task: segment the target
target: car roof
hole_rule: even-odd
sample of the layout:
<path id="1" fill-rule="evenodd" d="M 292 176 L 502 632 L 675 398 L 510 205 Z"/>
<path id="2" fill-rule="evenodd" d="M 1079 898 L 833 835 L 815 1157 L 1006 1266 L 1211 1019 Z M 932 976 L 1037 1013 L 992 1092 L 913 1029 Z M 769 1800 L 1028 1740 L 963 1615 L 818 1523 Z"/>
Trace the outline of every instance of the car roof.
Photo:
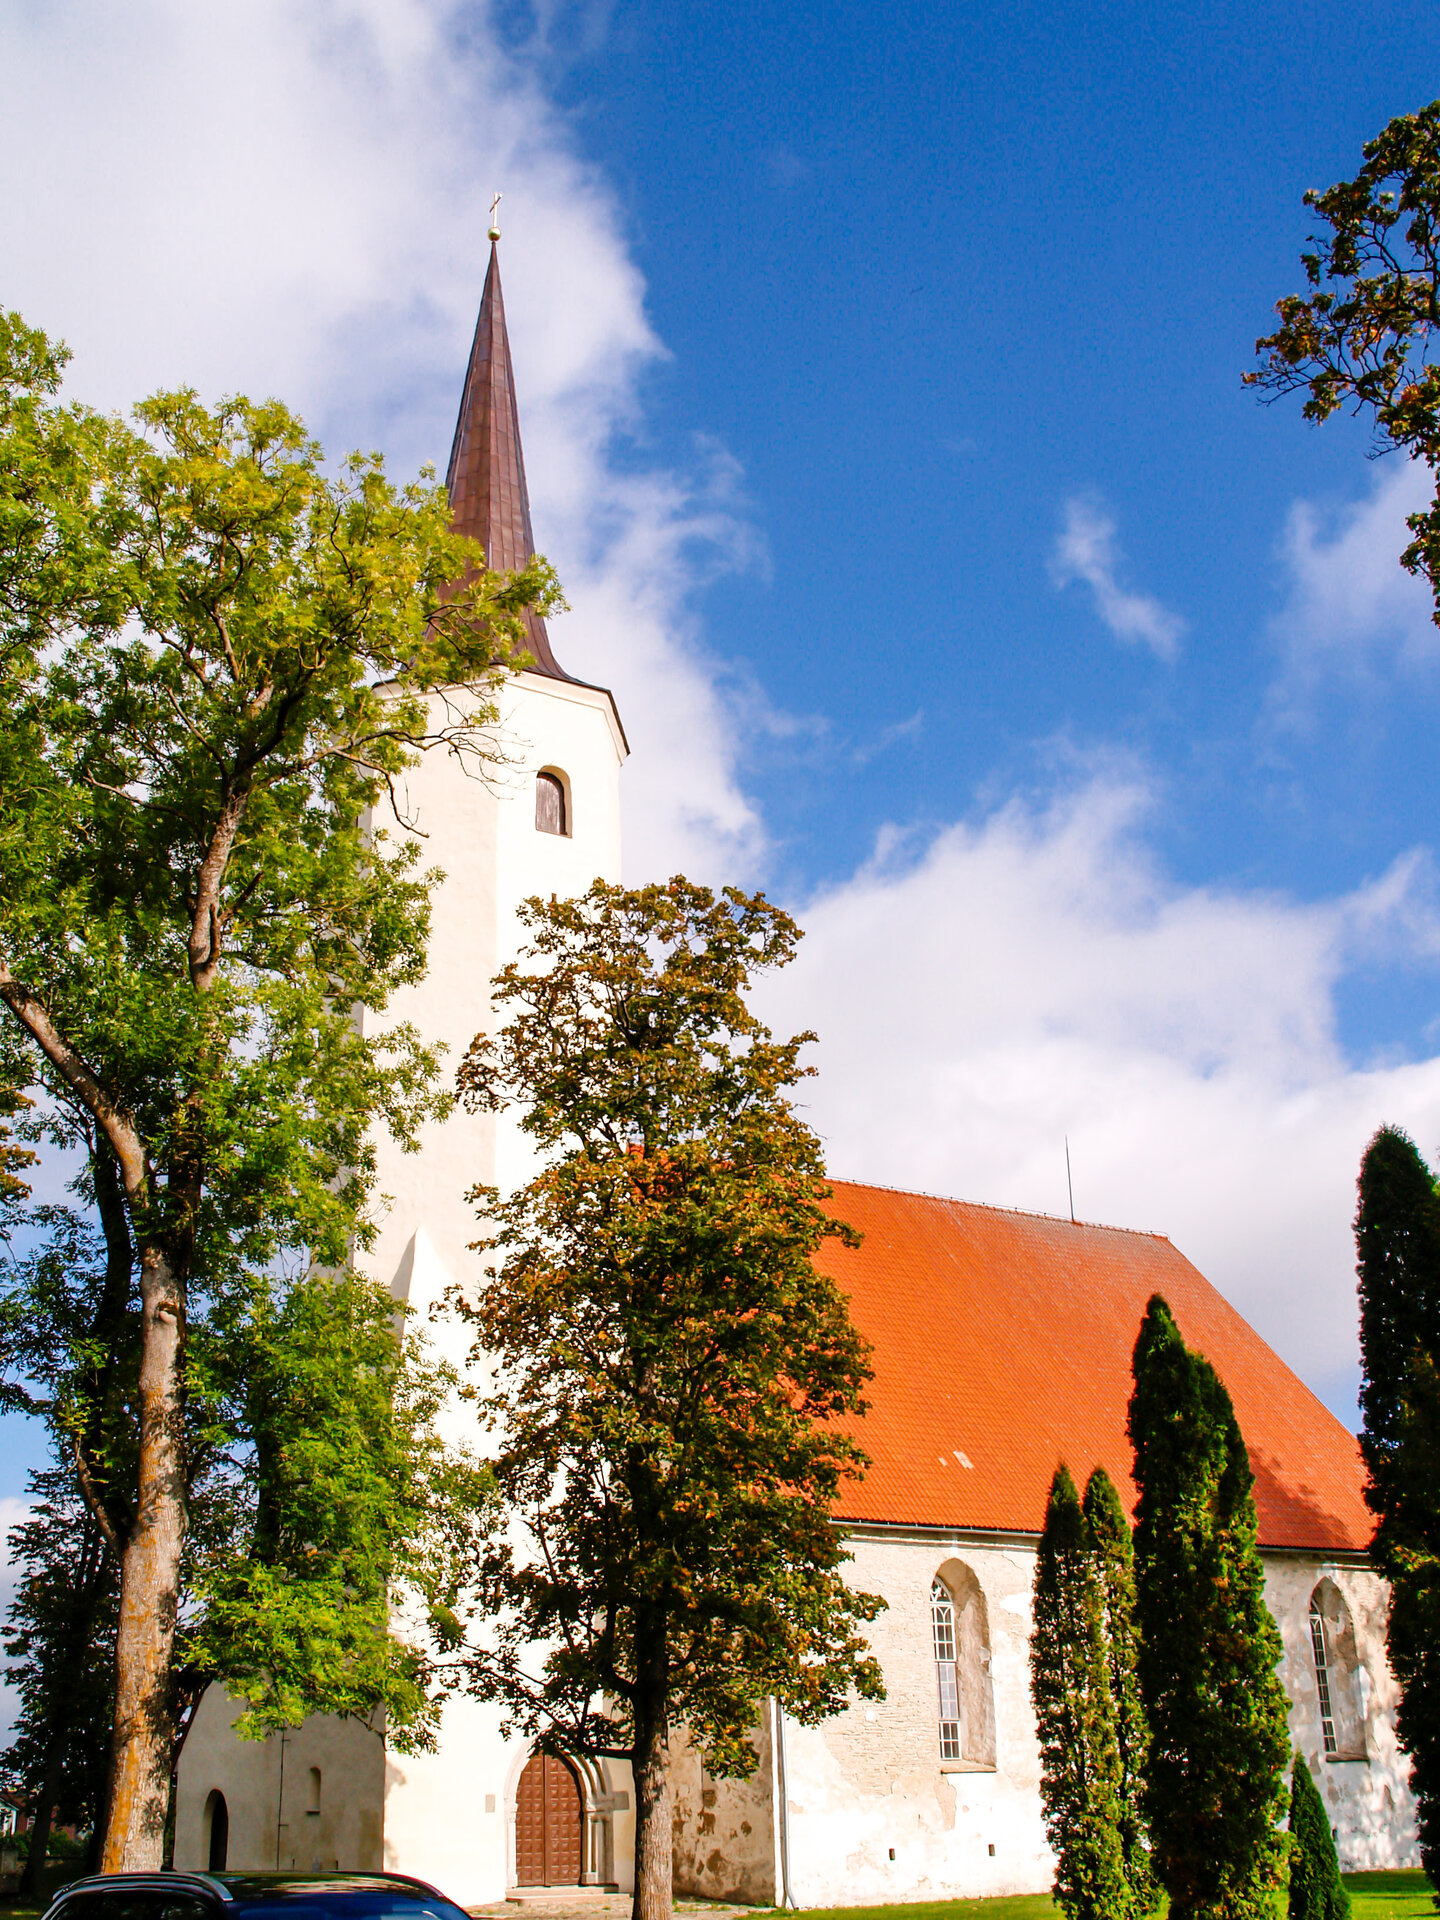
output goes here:
<path id="1" fill-rule="evenodd" d="M 161 1870 L 150 1872 L 131 1872 L 88 1876 L 67 1883 L 56 1891 L 51 1911 L 79 1892 L 153 1888 L 161 1892 L 187 1888 L 204 1892 L 227 1902 L 283 1894 L 292 1889 L 298 1892 L 307 1887 L 326 1887 L 338 1892 L 349 1886 L 357 1891 L 402 1888 L 433 1897 L 444 1898 L 432 1885 L 412 1876 L 376 1871 L 316 1873 L 284 1872 L 260 1872 L 244 1873 Z"/>

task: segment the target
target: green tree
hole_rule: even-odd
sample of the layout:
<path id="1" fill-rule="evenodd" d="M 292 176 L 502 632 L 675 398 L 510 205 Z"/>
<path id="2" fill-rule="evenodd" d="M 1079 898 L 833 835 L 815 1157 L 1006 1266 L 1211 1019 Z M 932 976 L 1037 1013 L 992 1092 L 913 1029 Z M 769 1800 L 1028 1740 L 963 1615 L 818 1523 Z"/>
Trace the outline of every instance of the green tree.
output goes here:
<path id="1" fill-rule="evenodd" d="M 1086 1486 L 1083 1510 L 1089 1541 L 1098 1560 L 1104 1594 L 1106 1651 L 1120 1769 L 1118 1789 L 1120 1835 L 1127 1879 L 1136 1913 L 1149 1913 L 1159 1901 L 1142 1807 L 1149 1740 L 1139 1682 L 1139 1644 L 1132 1532 L 1116 1487 L 1103 1467 L 1095 1467 Z"/>
<path id="2" fill-rule="evenodd" d="M 229 1482 L 225 1538 L 212 1525 L 191 1577 L 194 1619 L 182 1636 L 183 1670 L 196 1694 L 214 1678 L 245 1706 L 235 1725 L 240 1737 L 257 1738 L 322 1711 L 369 1721 L 383 1714 L 388 1744 L 402 1751 L 432 1749 L 443 1685 L 435 1655 L 454 1649 L 460 1636 L 491 1494 L 490 1474 L 441 1440 L 436 1419 L 457 1384 L 450 1368 L 426 1358 L 414 1334 L 396 1338 L 396 1305 L 384 1288 L 351 1272 L 314 1271 L 278 1294 L 259 1290 L 242 1315 L 223 1314 L 210 1329 L 211 1446 L 240 1449 L 240 1470 Z"/>
<path id="3" fill-rule="evenodd" d="M 188 1528 L 167 1694 L 177 1733 L 213 1679 L 245 1703 L 236 1731 L 256 1738 L 316 1711 L 385 1718 L 388 1741 L 403 1750 L 430 1746 L 442 1686 L 435 1655 L 458 1636 L 489 1478 L 438 1439 L 434 1416 L 455 1384 L 451 1371 L 427 1361 L 412 1333 L 397 1339 L 394 1302 L 384 1288 L 349 1271 L 312 1270 L 290 1279 L 263 1272 L 215 1297 L 192 1287 L 182 1459 Z M 104 1778 L 115 1676 L 93 1649 L 113 1649 L 118 1570 L 136 1507 L 138 1425 L 128 1401 L 140 1311 L 132 1262 L 72 1208 L 41 1207 L 29 1219 L 32 1250 L 0 1275 L 0 1400 L 45 1420 L 57 1465 L 39 1478 L 37 1515 L 15 1537 L 25 1568 L 10 1627 L 27 1669 L 9 1770 L 46 1826 L 51 1808 L 67 1819 L 82 1781 L 90 1807 L 105 1810 L 90 1781 Z M 86 1198 L 100 1185 L 83 1173 L 74 1186 Z"/>
<path id="4" fill-rule="evenodd" d="M 118 1564 L 79 1496 L 67 1465 L 56 1465 L 30 1476 L 30 1513 L 8 1535 L 9 1560 L 16 1571 L 16 1589 L 3 1634 L 16 1705 L 11 1740 L 0 1760 L 0 1779 L 30 1812 L 29 1849 L 19 1888 L 22 1895 L 37 1894 L 53 1827 L 60 1822 L 91 1833 L 93 1848 L 103 1817 L 112 1706 L 114 1630 L 118 1604 Z"/>
<path id="5" fill-rule="evenodd" d="M 679 879 L 631 891 L 597 882 L 583 898 L 523 906 L 531 945 L 496 980 L 495 1001 L 509 1022 L 473 1044 L 461 1074 L 468 1101 L 486 1111 L 517 1102 L 543 1168 L 511 1197 L 476 1191 L 492 1229 L 493 1280 L 467 1311 L 497 1384 L 484 1409 L 501 1434 L 495 1479 L 524 1536 L 495 1538 L 487 1569 L 494 1639 L 473 1657 L 472 1687 L 508 1705 L 511 1723 L 568 1751 L 627 1753 L 636 1780 L 636 1920 L 665 1920 L 671 1909 L 671 1821 L 666 1730 L 684 1721 L 716 1774 L 751 1772 L 757 1704 L 769 1694 L 807 1725 L 841 1708 L 849 1689 L 880 1698 L 880 1673 L 858 1629 L 882 1603 L 845 1585 L 847 1551 L 829 1516 L 840 1488 L 868 1463 L 843 1424 L 862 1410 L 868 1358 L 839 1289 L 811 1261 L 826 1238 L 855 1244 L 854 1232 L 830 1216 L 819 1144 L 789 1101 L 806 1035 L 776 1042 L 743 997 L 753 976 L 790 960 L 799 929 L 763 896 L 712 892 Z"/>
<path id="6" fill-rule="evenodd" d="M 1368 1145 L 1361 1163 L 1355 1224 L 1362 1365 L 1361 1404 L 1363 1416 L 1362 1447 L 1369 1474 L 1366 1498 L 1379 1520 L 1381 1533 L 1399 1527 L 1404 1464 L 1397 1459 L 1409 1394 L 1411 1364 L 1417 1352 L 1440 1355 L 1440 1202 L 1433 1175 L 1409 1137 L 1397 1128 L 1381 1127 Z M 1434 1494 L 1422 1487 L 1422 1512 L 1434 1511 Z"/>
<path id="7" fill-rule="evenodd" d="M 522 607 L 554 605 L 554 583 L 542 561 L 507 580 L 486 572 L 479 549 L 449 532 L 445 491 L 430 480 L 397 490 L 372 456 L 330 474 L 300 422 L 277 402 L 228 401 L 209 411 L 189 392 L 159 395 L 136 409 L 140 432 L 54 401 L 64 354 L 10 316 L 0 334 L 0 521 L 16 535 L 0 575 L 0 995 L 28 1056 L 31 1081 L 82 1111 L 116 1166 L 139 1282 L 136 1504 L 122 1554 L 113 1775 L 104 1863 L 109 1870 L 159 1865 L 173 1730 L 170 1673 L 186 1544 L 187 1329 L 196 1278 L 218 1294 L 232 1278 L 308 1257 L 338 1269 L 366 1239 L 374 1128 L 387 1124 L 404 1140 L 434 1103 L 434 1059 L 405 1028 L 376 1031 L 391 992 L 424 969 L 427 877 L 371 817 L 419 753 L 435 747 L 482 759 L 498 681 L 523 647 Z"/>
<path id="8" fill-rule="evenodd" d="M 1370 418 L 1378 450 L 1399 449 L 1440 474 L 1440 367 L 1434 362 L 1434 344 L 1440 323 L 1440 107 L 1438 100 L 1414 114 L 1399 116 L 1361 150 L 1364 162 L 1354 179 L 1303 196 L 1326 224 L 1301 257 L 1310 292 L 1278 301 L 1279 327 L 1255 344 L 1265 364 L 1243 376 L 1247 383 L 1272 396 L 1304 390 L 1306 418 L 1322 422 L 1342 407 Z M 1403 567 L 1429 580 L 1440 620 L 1440 495 L 1408 519 L 1413 538 L 1400 557 Z"/>
<path id="9" fill-rule="evenodd" d="M 1431 1171 L 1405 1133 L 1386 1126 L 1372 1138 L 1361 1164 L 1356 1222 L 1363 1372 L 1361 1445 L 1370 1475 L 1365 1497 L 1377 1516 L 1373 1559 L 1392 1584 L 1386 1636 L 1392 1668 L 1402 1689 L 1396 1731 L 1411 1760 L 1411 1784 L 1416 1796 L 1422 1861 L 1432 1876 L 1440 1873 L 1440 1496 L 1440 1228 L 1440 1203 Z"/>
<path id="10" fill-rule="evenodd" d="M 1304 1756 L 1297 1752 L 1294 1758 L 1290 1805 L 1289 1883 L 1288 1906 L 1289 1920 L 1349 1920 L 1350 1900 L 1341 1880 L 1337 1855 L 1327 1813 Z"/>
<path id="11" fill-rule="evenodd" d="M 1151 1736 L 1143 1801 L 1157 1873 L 1177 1920 L 1269 1920 L 1283 1861 L 1283 1841 L 1275 1826 L 1286 1810 L 1287 1701 L 1276 1672 L 1282 1652 L 1281 1638 L 1265 1603 L 1249 1460 L 1228 1393 L 1209 1362 L 1187 1348 L 1166 1303 L 1158 1294 L 1150 1300 L 1136 1345 L 1129 1422 L 1138 1490 L 1135 1547 L 1140 1688 Z"/>
<path id="12" fill-rule="evenodd" d="M 1063 1463 L 1054 1475 L 1036 1561 L 1030 1680 L 1042 1761 L 1041 1790 L 1048 1839 L 1056 1856 L 1055 1898 L 1069 1920 L 1128 1920 L 1135 1910 L 1122 1839 L 1121 1765 L 1107 1644 L 1105 1587 L 1099 1558 L 1085 1522 L 1080 1497 Z"/>

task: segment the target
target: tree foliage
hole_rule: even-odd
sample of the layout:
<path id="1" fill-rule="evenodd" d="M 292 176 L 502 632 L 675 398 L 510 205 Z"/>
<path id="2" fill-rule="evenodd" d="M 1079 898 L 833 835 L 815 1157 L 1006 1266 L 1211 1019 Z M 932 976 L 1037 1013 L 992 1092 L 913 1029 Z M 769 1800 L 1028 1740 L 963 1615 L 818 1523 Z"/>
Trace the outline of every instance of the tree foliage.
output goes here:
<path id="1" fill-rule="evenodd" d="M 8 1555 L 17 1578 L 2 1638 L 16 1697 L 10 1741 L 0 1760 L 0 1782 L 31 1814 L 30 1845 L 21 1885 L 22 1894 L 38 1893 L 50 1835 L 56 1824 L 72 1825 L 95 1836 L 103 1821 L 112 1717 L 114 1633 L 118 1606 L 118 1564 L 76 1490 L 73 1473 L 63 1461 L 30 1477 L 30 1512 L 7 1536 Z"/>
<path id="2" fill-rule="evenodd" d="M 806 1034 L 776 1042 L 743 997 L 754 974 L 787 963 L 799 935 L 793 921 L 758 895 L 712 892 L 681 879 L 630 891 L 598 882 L 576 901 L 530 901 L 520 910 L 531 943 L 494 986 L 505 1026 L 476 1040 L 461 1071 L 466 1097 L 481 1110 L 516 1104 L 543 1160 L 536 1176 L 507 1199 L 480 1189 L 495 1277 L 466 1311 L 497 1384 L 482 1406 L 500 1436 L 495 1479 L 522 1530 L 493 1542 L 486 1587 L 497 1616 L 493 1643 L 472 1665 L 475 1690 L 507 1703 L 513 1725 L 576 1752 L 626 1751 L 636 1775 L 636 1920 L 661 1920 L 670 1910 L 671 1831 L 664 1748 L 668 1727 L 683 1720 L 718 1774 L 750 1772 L 757 1703 L 772 1694 L 804 1724 L 838 1710 L 850 1689 L 879 1698 L 880 1674 L 859 1630 L 882 1603 L 845 1586 L 846 1548 L 829 1518 L 840 1490 L 867 1462 L 845 1424 L 860 1411 L 869 1362 L 842 1295 L 811 1258 L 827 1238 L 854 1245 L 854 1232 L 830 1216 L 819 1145 L 789 1100 Z"/>
<path id="3" fill-rule="evenodd" d="M 1295 1753 L 1290 1800 L 1290 1822 L 1288 1920 L 1350 1920 L 1350 1899 L 1341 1879 L 1337 1855 L 1327 1812 L 1303 1754 Z"/>
<path id="4" fill-rule="evenodd" d="M 1402 1690 L 1395 1730 L 1410 1759 L 1423 1863 L 1432 1877 L 1440 1873 L 1440 1492 L 1440 1204 L 1434 1177 L 1408 1136 L 1388 1126 L 1375 1134 L 1362 1161 L 1356 1222 L 1363 1369 L 1361 1445 L 1369 1471 L 1366 1499 L 1377 1516 L 1373 1559 L 1391 1583 L 1387 1636 L 1390 1663 Z"/>
<path id="5" fill-rule="evenodd" d="M 1054 1477 L 1037 1554 L 1031 1651 L 1031 1684 L 1041 1755 L 1041 1792 L 1049 1841 L 1056 1856 L 1055 1899 L 1069 1920 L 1127 1920 L 1136 1910 L 1127 1871 L 1122 1833 L 1122 1771 L 1108 1647 L 1106 1593 L 1101 1564 L 1069 1471 L 1062 1463 Z"/>
<path id="6" fill-rule="evenodd" d="M 1404 1475 L 1399 1453 L 1409 1397 L 1411 1365 L 1418 1351 L 1440 1356 L 1440 1200 L 1432 1173 L 1408 1136 L 1398 1129 L 1382 1126 L 1371 1140 L 1361 1162 L 1356 1220 L 1362 1368 L 1361 1401 L 1363 1420 L 1361 1443 L 1369 1474 L 1367 1498 L 1383 1529 L 1400 1525 Z M 1432 1494 L 1422 1504 L 1432 1506 Z"/>
<path id="7" fill-rule="evenodd" d="M 428 890 L 410 844 L 387 837 L 371 812 L 389 793 L 402 808 L 404 770 L 427 748 L 484 760 L 495 685 L 523 647 L 522 607 L 554 605 L 555 585 L 542 561 L 507 579 L 486 572 L 480 550 L 451 533 L 443 487 L 391 485 L 377 458 L 354 456 L 333 474 L 299 421 L 277 402 L 226 401 L 209 410 L 189 391 L 159 395 L 136 410 L 137 429 L 53 400 L 65 355 L 11 315 L 0 330 L 0 522 L 10 539 L 0 583 L 0 997 L 26 1062 L 13 1084 L 71 1104 L 114 1163 L 138 1276 L 137 1457 L 133 1514 L 122 1548 L 115 1749 L 106 1867 L 158 1865 L 172 1729 L 167 1691 L 186 1542 L 187 1329 L 200 1300 L 311 1257 L 340 1268 L 366 1239 L 375 1128 L 387 1125 L 404 1141 L 435 1103 L 434 1058 L 407 1029 L 379 1026 L 390 994 L 423 970 Z"/>
<path id="8" fill-rule="evenodd" d="M 1143 1787 L 1147 1768 L 1149 1736 L 1139 1684 L 1139 1644 L 1132 1531 L 1115 1485 L 1103 1467 L 1095 1467 L 1087 1483 L 1082 1507 L 1089 1541 L 1097 1559 L 1104 1595 L 1106 1652 L 1120 1770 L 1118 1792 L 1121 1846 L 1134 1912 L 1150 1912 L 1159 1901 L 1143 1810 Z"/>
<path id="9" fill-rule="evenodd" d="M 1138 1490 L 1135 1543 L 1140 1689 L 1151 1737 L 1143 1804 L 1151 1835 L 1155 1868 L 1177 1920 L 1268 1920 L 1282 1867 L 1283 1843 L 1275 1828 L 1286 1808 L 1287 1701 L 1276 1671 L 1282 1652 L 1280 1636 L 1265 1602 L 1249 1461 L 1228 1393 L 1207 1360 L 1187 1348 L 1167 1305 L 1157 1294 L 1150 1302 L 1137 1340 L 1129 1421 Z"/>
<path id="10" fill-rule="evenodd" d="M 1433 350 L 1440 321 L 1440 104 L 1437 100 L 1416 113 L 1395 118 L 1362 149 L 1364 163 L 1353 179 L 1305 195 L 1305 204 L 1320 215 L 1326 230 L 1313 236 L 1302 261 L 1310 291 L 1277 302 L 1279 327 L 1255 345 L 1265 364 L 1243 377 L 1271 396 L 1303 390 L 1305 417 L 1321 422 L 1343 407 L 1371 418 L 1379 450 L 1400 449 L 1440 474 L 1440 369 Z M 1440 490 L 1429 507 L 1408 517 L 1413 538 L 1400 557 L 1405 568 L 1429 580 L 1440 620 L 1440 497 Z"/>
<path id="11" fill-rule="evenodd" d="M 433 1419 L 454 1378 L 426 1359 L 413 1333 L 397 1334 L 395 1304 L 384 1289 L 350 1271 L 309 1270 L 291 1278 L 261 1272 L 213 1297 L 195 1290 L 188 1328 L 182 1468 L 187 1530 L 165 1700 L 178 1728 L 213 1679 L 243 1703 L 238 1734 L 258 1738 L 315 1710 L 386 1722 L 387 1740 L 402 1751 L 431 1746 L 443 1681 L 435 1662 L 456 1634 L 488 1493 L 488 1477 L 439 1439 Z M 139 1340 L 139 1295 L 128 1240 L 116 1251 L 81 1208 L 43 1206 L 26 1219 L 27 1252 L 0 1266 L 0 1401 L 46 1422 L 56 1463 L 35 1481 L 35 1512 L 13 1537 L 26 1570 L 11 1615 L 12 1650 L 27 1663 L 16 1730 L 5 1766 L 40 1821 L 71 1818 L 77 1794 L 102 1818 L 114 1693 L 113 1658 L 119 1565 L 137 1499 L 139 1432 L 130 1392 Z M 104 1191 L 104 1156 L 73 1183 L 83 1200 Z"/>
<path id="12" fill-rule="evenodd" d="M 194 1621 L 183 1636 L 182 1655 L 199 1681 L 220 1680 L 245 1707 L 235 1724 L 240 1737 L 260 1738 L 315 1713 L 342 1714 L 373 1723 L 383 1715 L 388 1745 L 402 1752 L 432 1749 L 444 1683 L 436 1662 L 460 1635 L 490 1496 L 490 1474 L 441 1439 L 436 1418 L 457 1384 L 451 1369 L 426 1357 L 413 1333 L 397 1339 L 395 1303 L 383 1288 L 353 1273 L 314 1271 L 279 1294 L 258 1290 L 242 1316 L 220 1316 L 209 1391 L 238 1471 L 229 1483 L 241 1506 L 239 1530 L 197 1558 L 193 1579 Z"/>

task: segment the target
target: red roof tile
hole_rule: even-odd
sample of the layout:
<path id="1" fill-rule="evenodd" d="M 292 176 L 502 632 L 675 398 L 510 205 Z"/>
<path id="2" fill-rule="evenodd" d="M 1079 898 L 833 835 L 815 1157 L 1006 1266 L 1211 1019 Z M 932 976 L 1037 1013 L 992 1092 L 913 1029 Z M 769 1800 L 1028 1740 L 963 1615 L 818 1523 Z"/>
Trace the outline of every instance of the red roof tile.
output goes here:
<path id="1" fill-rule="evenodd" d="M 869 1522 L 1038 1533 L 1054 1468 L 1063 1459 L 1081 1486 L 1094 1465 L 1103 1463 L 1128 1503 L 1134 1497 L 1125 1427 L 1132 1351 L 1146 1303 L 1155 1291 L 1165 1296 L 1188 1343 L 1209 1357 L 1230 1391 L 1254 1467 L 1261 1544 L 1299 1549 L 1365 1551 L 1374 1525 L 1362 1498 L 1364 1473 L 1356 1441 L 1167 1238 L 836 1181 L 833 1210 L 866 1236 L 856 1252 L 829 1241 L 818 1259 L 850 1296 L 853 1319 L 875 1348 L 871 1408 L 858 1433 L 874 1463 L 865 1479 L 842 1496 L 840 1517 Z"/>

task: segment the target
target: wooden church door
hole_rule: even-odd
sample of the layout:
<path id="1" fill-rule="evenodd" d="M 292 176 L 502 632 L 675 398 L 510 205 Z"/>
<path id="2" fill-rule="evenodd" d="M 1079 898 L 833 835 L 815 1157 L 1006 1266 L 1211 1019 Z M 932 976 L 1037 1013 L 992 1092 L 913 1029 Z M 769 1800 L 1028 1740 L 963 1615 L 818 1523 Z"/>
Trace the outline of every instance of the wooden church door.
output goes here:
<path id="1" fill-rule="evenodd" d="M 546 1753 L 531 1756 L 519 1780 L 516 1807 L 516 1881 L 519 1886 L 574 1886 L 580 1884 L 582 1860 L 582 1812 L 579 1785 L 568 1763 Z"/>

